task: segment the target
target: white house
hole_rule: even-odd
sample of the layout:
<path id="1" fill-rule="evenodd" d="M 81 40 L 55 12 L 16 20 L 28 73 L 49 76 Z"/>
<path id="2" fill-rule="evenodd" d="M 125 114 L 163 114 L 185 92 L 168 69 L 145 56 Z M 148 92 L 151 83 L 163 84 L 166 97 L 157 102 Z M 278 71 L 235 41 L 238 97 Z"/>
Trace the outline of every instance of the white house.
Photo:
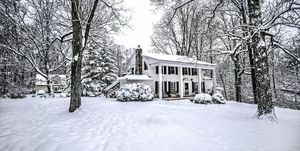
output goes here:
<path id="1" fill-rule="evenodd" d="M 118 78 L 120 86 L 129 83 L 143 83 L 149 85 L 152 89 L 154 93 L 154 96 L 161 98 L 173 97 L 177 97 L 184 98 L 182 97 L 192 96 L 199 93 L 199 92 L 204 93 L 203 92 L 207 93 L 216 88 L 216 81 L 215 64 L 208 63 L 184 56 L 172 55 L 161 54 L 155 53 L 142 53 L 142 49 L 138 48 L 130 59 L 128 71 L 129 73 L 123 77 Z"/>
<path id="2" fill-rule="evenodd" d="M 55 74 L 51 75 L 51 80 L 50 82 L 53 89 L 53 92 L 62 92 L 66 84 L 66 75 L 62 75 Z M 46 78 L 42 76 L 39 74 L 37 74 L 36 77 L 35 86 L 35 90 L 40 91 L 38 90 L 42 90 L 46 92 L 48 91 L 47 86 L 47 82 Z"/>

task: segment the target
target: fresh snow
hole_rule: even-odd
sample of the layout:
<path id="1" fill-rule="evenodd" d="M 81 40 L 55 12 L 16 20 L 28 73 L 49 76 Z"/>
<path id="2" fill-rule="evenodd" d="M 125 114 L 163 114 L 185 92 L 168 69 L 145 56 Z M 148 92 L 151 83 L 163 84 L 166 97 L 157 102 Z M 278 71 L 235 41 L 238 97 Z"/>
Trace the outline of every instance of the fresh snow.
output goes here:
<path id="1" fill-rule="evenodd" d="M 66 151 L 79 150 L 88 151 L 92 150 L 105 151 L 205 151 L 235 150 L 252 151 L 256 150 L 283 151 L 300 151 L 300 111 L 278 108 L 275 109 L 279 121 L 275 122 L 255 118 L 256 106 L 254 105 L 233 102 L 229 101 L 224 105 L 206 105 L 194 104 L 186 100 L 176 101 L 129 102 L 118 102 L 113 99 L 108 99 L 101 97 L 95 97 L 91 98 L 82 98 L 82 107 L 73 113 L 68 113 L 69 98 L 51 98 L 47 99 L 35 98 L 18 99 L 14 100 L 4 99 L 0 100 L 0 151 L 10 150 L 17 151 L 21 150 L 32 151 Z"/>
<path id="2" fill-rule="evenodd" d="M 175 55 L 169 55 L 161 53 L 156 53 L 146 52 L 142 54 L 142 56 L 150 58 L 157 60 L 166 61 L 177 62 L 184 63 L 188 63 L 202 65 L 208 65 L 213 66 L 216 64 L 212 64 L 207 62 L 197 60 L 197 59 L 185 56 Z"/>
<path id="3" fill-rule="evenodd" d="M 204 93 L 199 93 L 201 94 L 197 94 L 194 98 L 194 100 L 199 101 L 205 101 L 212 102 L 212 96 L 210 94 Z"/>
<path id="4" fill-rule="evenodd" d="M 147 75 L 126 75 L 117 79 L 120 80 L 154 80 L 151 78 Z"/>
<path id="5" fill-rule="evenodd" d="M 149 85 L 146 85 L 142 83 L 133 83 L 131 84 L 126 84 L 124 85 L 116 92 L 117 96 L 117 100 L 124 101 L 152 101 L 154 98 L 152 91 Z"/>

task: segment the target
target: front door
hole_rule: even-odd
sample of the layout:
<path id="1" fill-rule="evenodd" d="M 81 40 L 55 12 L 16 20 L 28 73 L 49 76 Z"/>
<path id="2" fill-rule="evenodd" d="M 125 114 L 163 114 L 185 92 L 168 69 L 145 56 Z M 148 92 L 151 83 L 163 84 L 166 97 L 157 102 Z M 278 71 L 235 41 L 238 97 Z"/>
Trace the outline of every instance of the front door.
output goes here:
<path id="1" fill-rule="evenodd" d="M 185 83 L 185 95 L 189 95 L 189 83 Z"/>

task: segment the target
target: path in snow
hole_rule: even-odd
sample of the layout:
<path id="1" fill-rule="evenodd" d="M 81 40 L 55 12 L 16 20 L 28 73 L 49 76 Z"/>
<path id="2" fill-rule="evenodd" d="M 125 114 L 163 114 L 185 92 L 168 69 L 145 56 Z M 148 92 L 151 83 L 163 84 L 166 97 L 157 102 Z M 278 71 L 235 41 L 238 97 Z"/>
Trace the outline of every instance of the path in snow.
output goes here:
<path id="1" fill-rule="evenodd" d="M 81 109 L 72 114 L 68 112 L 69 98 L 41 99 L 37 98 L 35 99 L 7 100 L 0 100 L 0 151 L 12 150 L 15 151 L 22 150 L 31 151 L 60 151 L 73 150 L 134 151 L 144 150 L 155 151 L 178 151 L 221 150 L 276 150 L 280 151 L 285 150 L 300 150 L 300 111 L 296 111 L 287 109 L 276 109 L 276 113 L 279 119 L 277 123 L 272 122 L 265 120 L 259 120 L 253 117 L 257 106 L 233 102 L 229 102 L 225 105 L 205 105 L 193 104 L 187 101 L 177 101 L 131 102 L 127 103 L 117 102 L 112 99 L 100 98 L 83 98 Z"/>

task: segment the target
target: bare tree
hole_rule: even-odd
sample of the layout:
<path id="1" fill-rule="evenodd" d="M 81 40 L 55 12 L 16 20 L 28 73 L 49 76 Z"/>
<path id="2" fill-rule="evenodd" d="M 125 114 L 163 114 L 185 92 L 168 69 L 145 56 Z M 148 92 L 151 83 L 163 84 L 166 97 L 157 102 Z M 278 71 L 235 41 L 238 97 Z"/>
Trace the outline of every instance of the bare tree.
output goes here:
<path id="1" fill-rule="evenodd" d="M 9 22 L 13 24 L 16 30 L 17 34 L 10 33 L 11 38 L 6 38 L 4 43 L 0 45 L 0 47 L 10 51 L 12 54 L 20 56 L 27 60 L 31 66 L 35 71 L 46 79 L 49 93 L 52 93 L 51 80 L 51 73 L 56 71 L 65 64 L 66 58 L 60 54 L 64 52 L 60 49 L 62 39 L 66 36 L 60 37 L 60 32 L 64 29 L 57 30 L 59 22 L 57 22 L 55 14 L 58 10 L 58 7 L 54 1 L 46 0 L 47 1 L 27 0 L 27 1 L 15 3 L 15 7 L 19 10 L 13 15 L 1 11 L 1 13 L 7 20 Z M 5 33 L 0 33 L 2 36 Z"/>
<path id="2" fill-rule="evenodd" d="M 84 3 L 78 0 L 71 0 L 71 7 L 72 25 L 73 33 L 72 50 L 71 77 L 71 98 L 70 103 L 69 112 L 73 112 L 81 106 L 81 74 L 83 53 L 88 43 L 90 38 L 100 32 L 100 33 L 104 30 L 108 32 L 111 30 L 116 32 L 117 28 L 116 23 L 117 21 L 119 25 L 126 25 L 127 18 L 122 18 L 121 12 L 125 9 L 117 6 L 122 2 L 118 1 L 112 1 L 109 3 L 103 0 L 100 0 L 101 4 L 100 5 L 99 0 L 91 0 Z M 113 20 L 109 19 L 104 18 L 114 18 Z M 104 26 L 108 24 L 110 26 Z"/>

